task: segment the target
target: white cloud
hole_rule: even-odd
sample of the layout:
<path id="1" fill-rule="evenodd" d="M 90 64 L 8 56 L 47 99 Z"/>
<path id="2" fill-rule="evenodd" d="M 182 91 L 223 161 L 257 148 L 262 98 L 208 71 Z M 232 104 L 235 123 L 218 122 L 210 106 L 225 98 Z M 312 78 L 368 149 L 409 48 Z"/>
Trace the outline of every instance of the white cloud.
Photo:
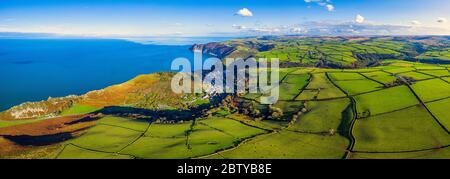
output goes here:
<path id="1" fill-rule="evenodd" d="M 323 0 L 303 0 L 307 3 L 314 2 L 321 2 Z"/>
<path id="2" fill-rule="evenodd" d="M 442 35 L 449 34 L 450 31 L 440 28 L 436 28 L 420 26 L 400 25 L 377 24 L 373 23 L 364 23 L 360 24 L 351 22 L 327 21 L 314 21 L 301 24 L 303 35 L 319 35 L 330 36 L 363 35 Z M 291 30 L 291 34 L 299 34 L 292 32 Z"/>
<path id="3" fill-rule="evenodd" d="M 437 20 L 438 23 L 446 23 L 447 21 L 447 19 L 442 17 L 439 17 Z"/>
<path id="4" fill-rule="evenodd" d="M 328 11 L 334 11 L 334 6 L 330 4 L 327 4 L 326 7 Z"/>
<path id="5" fill-rule="evenodd" d="M 416 20 L 414 20 L 410 22 L 412 25 L 421 25 L 421 22 Z"/>
<path id="6" fill-rule="evenodd" d="M 303 33 L 305 32 L 302 28 L 298 27 L 293 27 L 295 28 L 291 28 L 290 31 L 290 32 L 294 34 Z"/>
<path id="7" fill-rule="evenodd" d="M 335 8 L 333 4 L 331 4 L 331 0 L 304 0 L 304 2 L 309 3 L 315 3 L 320 6 L 325 7 L 328 11 L 332 12 L 330 11 L 334 11 Z M 310 8 L 310 6 L 307 7 Z"/>
<path id="8" fill-rule="evenodd" d="M 253 14 L 250 10 L 246 8 L 244 8 L 240 9 L 237 13 L 236 11 L 236 15 L 238 15 L 244 17 L 252 17 L 253 15 Z"/>
<path id="9" fill-rule="evenodd" d="M 360 24 L 363 23 L 364 23 L 365 19 L 364 17 L 359 14 L 355 17 L 355 22 Z"/>

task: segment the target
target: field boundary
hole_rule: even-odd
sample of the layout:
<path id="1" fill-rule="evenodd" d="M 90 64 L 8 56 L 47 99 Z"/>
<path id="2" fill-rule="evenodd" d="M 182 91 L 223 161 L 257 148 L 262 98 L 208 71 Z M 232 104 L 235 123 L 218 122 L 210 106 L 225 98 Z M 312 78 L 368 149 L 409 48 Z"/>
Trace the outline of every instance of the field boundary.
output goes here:
<path id="1" fill-rule="evenodd" d="M 305 90 L 309 84 L 310 84 L 313 77 L 314 76 L 310 73 L 307 73 L 309 76 L 307 84 L 306 84 L 301 88 L 299 93 L 293 98 L 293 101 L 302 101 L 300 100 L 296 100 Z"/>
<path id="2" fill-rule="evenodd" d="M 353 114 L 348 131 L 349 131 L 347 138 L 350 140 L 349 145 L 347 148 L 347 150 L 344 154 L 343 159 L 347 159 L 351 153 L 353 149 L 356 142 L 356 138 L 354 137 L 353 132 L 354 125 L 357 119 L 357 114 L 356 101 L 353 96 L 351 96 L 344 90 L 332 81 L 329 76 L 327 72 L 326 75 L 326 76 L 329 81 L 337 88 L 347 95 L 347 98 L 350 99 L 350 104 L 352 107 L 352 112 Z"/>
<path id="3" fill-rule="evenodd" d="M 130 130 L 141 133 L 145 131 L 142 131 L 126 127 L 116 125 L 110 124 L 101 123 L 97 123 L 96 127 L 97 126 L 107 126 L 120 128 Z"/>
<path id="4" fill-rule="evenodd" d="M 409 86 L 407 82 L 406 84 L 407 86 L 412 92 L 419 101 L 420 103 L 427 111 L 432 117 L 439 125 L 440 127 L 450 135 L 450 132 L 439 120 L 431 111 L 426 105 L 425 101 L 424 103 L 423 101 L 413 89 L 410 85 Z"/>
<path id="5" fill-rule="evenodd" d="M 135 139 L 125 146 L 120 150 L 117 152 L 119 154 L 128 147 L 130 146 L 140 139 L 145 136 L 145 132 L 146 134 L 149 129 L 152 123 L 153 122 L 149 122 L 149 123 L 146 130 L 143 132 Z"/>
<path id="6" fill-rule="evenodd" d="M 359 118 L 357 116 L 357 120 L 362 120 L 367 119 L 373 117 L 384 115 L 397 112 L 411 108 L 416 107 L 418 107 L 423 106 L 419 103 L 417 104 L 416 104 L 409 106 L 394 110 L 386 112 L 375 114 L 371 115 L 367 117 L 363 117 Z"/>
<path id="7" fill-rule="evenodd" d="M 446 145 L 438 147 L 423 149 L 412 150 L 396 151 L 386 151 L 388 152 L 382 151 L 383 152 L 377 151 L 352 151 L 355 153 L 376 153 L 380 154 L 387 153 L 385 154 L 393 153 L 391 154 L 400 153 L 409 153 L 425 151 L 433 150 L 437 150 L 446 148 L 450 147 L 450 143 L 449 145 Z"/>
<path id="8" fill-rule="evenodd" d="M 271 130 L 263 128 L 256 126 L 251 125 L 242 121 L 237 120 L 229 117 L 227 116 L 223 118 L 239 122 L 244 125 L 246 125 L 246 126 L 255 128 L 266 131 L 267 132 L 272 132 L 275 130 Z"/>
<path id="9" fill-rule="evenodd" d="M 63 149 L 59 152 L 58 153 L 55 158 L 56 159 L 58 159 L 60 155 L 61 155 L 68 145 L 71 145 L 80 149 L 92 152 L 105 153 L 105 154 L 120 155 L 133 157 L 134 159 L 138 158 L 136 156 L 128 154 L 123 154 L 115 152 L 110 152 L 98 150 L 88 148 L 77 145 L 72 143 L 67 143 L 69 144 L 64 145 Z"/>
<path id="10" fill-rule="evenodd" d="M 365 75 L 359 72 L 357 73 L 359 74 L 366 78 L 366 80 L 369 80 L 377 83 L 383 85 L 381 86 L 385 86 L 385 84 L 383 83 L 368 77 L 368 76 Z"/>

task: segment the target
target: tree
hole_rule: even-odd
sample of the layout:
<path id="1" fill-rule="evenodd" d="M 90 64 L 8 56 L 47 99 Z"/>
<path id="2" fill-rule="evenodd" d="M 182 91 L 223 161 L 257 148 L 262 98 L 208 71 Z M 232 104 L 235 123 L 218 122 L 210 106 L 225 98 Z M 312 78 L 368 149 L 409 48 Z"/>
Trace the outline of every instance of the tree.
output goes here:
<path id="1" fill-rule="evenodd" d="M 274 107 L 271 105 L 269 105 L 269 111 L 271 115 L 269 117 L 270 119 L 274 119 L 277 120 L 281 119 L 282 116 L 283 118 L 284 113 L 283 115 L 283 110 L 279 108 L 275 107 Z"/>
<path id="2" fill-rule="evenodd" d="M 336 134 L 336 130 L 334 129 L 329 129 L 329 134 L 330 136 L 334 136 Z"/>

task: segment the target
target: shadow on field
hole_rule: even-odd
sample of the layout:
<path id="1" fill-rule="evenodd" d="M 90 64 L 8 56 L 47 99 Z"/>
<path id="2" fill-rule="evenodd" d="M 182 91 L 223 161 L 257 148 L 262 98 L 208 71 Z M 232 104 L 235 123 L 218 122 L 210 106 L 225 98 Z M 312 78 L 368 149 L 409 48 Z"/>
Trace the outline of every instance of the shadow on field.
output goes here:
<path id="1" fill-rule="evenodd" d="M 114 106 L 106 107 L 100 110 L 84 115 L 77 117 L 71 117 L 74 119 L 66 120 L 55 120 L 55 119 L 43 121 L 39 123 L 32 123 L 23 125 L 18 127 L 14 126 L 10 127 L 10 131 L 20 130 L 25 127 L 31 132 L 25 131 L 19 134 L 11 132 L 6 132 L 0 136 L 17 144 L 23 146 L 44 146 L 62 142 L 77 137 L 78 133 L 86 130 L 95 125 L 95 121 L 99 120 L 108 115 L 120 117 L 129 118 L 133 120 L 140 120 L 150 122 L 157 120 L 160 120 L 164 122 L 173 123 L 180 121 L 186 121 L 195 119 L 203 115 L 203 110 L 209 108 L 210 104 L 205 104 L 192 109 L 180 110 L 154 110 L 128 107 Z M 68 117 L 60 117 L 64 119 Z"/>
<path id="2" fill-rule="evenodd" d="M 199 117 L 203 115 L 202 110 L 205 109 L 210 105 L 206 105 L 204 106 L 199 106 L 198 108 L 182 110 L 154 110 L 137 108 L 129 107 L 114 106 L 106 107 L 100 110 L 96 111 L 90 114 L 99 115 L 97 114 L 110 115 L 120 117 L 126 117 L 130 118 L 143 119 L 151 121 L 159 119 L 164 119 L 168 121 L 179 121 L 184 120 L 182 121 L 191 120 Z"/>
<path id="3" fill-rule="evenodd" d="M 74 136 L 69 132 L 66 132 L 62 133 L 54 134 L 50 135 L 34 136 L 25 135 L 13 136 L 6 135 L 4 136 L 1 136 L 19 145 L 24 146 L 44 146 L 53 144 L 65 141 L 73 138 Z"/>

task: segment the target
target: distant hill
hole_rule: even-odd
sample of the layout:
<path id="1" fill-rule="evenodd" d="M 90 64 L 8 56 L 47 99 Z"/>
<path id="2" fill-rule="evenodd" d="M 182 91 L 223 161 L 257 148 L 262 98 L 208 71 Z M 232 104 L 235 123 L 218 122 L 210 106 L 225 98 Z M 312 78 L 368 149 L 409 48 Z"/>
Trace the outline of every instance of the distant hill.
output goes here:
<path id="1" fill-rule="evenodd" d="M 354 68 L 376 66 L 380 64 L 380 61 L 387 59 L 401 59 L 411 61 L 420 61 L 426 63 L 450 63 L 450 37 L 446 36 L 391 36 L 333 37 L 316 37 L 294 36 L 268 36 L 264 37 L 259 37 L 204 44 L 195 44 L 190 49 L 201 49 L 205 53 L 216 56 L 220 58 L 235 57 L 247 58 L 251 57 L 262 58 L 279 58 L 281 62 L 281 67 L 297 67 L 301 66 L 316 67 L 347 68 Z"/>

